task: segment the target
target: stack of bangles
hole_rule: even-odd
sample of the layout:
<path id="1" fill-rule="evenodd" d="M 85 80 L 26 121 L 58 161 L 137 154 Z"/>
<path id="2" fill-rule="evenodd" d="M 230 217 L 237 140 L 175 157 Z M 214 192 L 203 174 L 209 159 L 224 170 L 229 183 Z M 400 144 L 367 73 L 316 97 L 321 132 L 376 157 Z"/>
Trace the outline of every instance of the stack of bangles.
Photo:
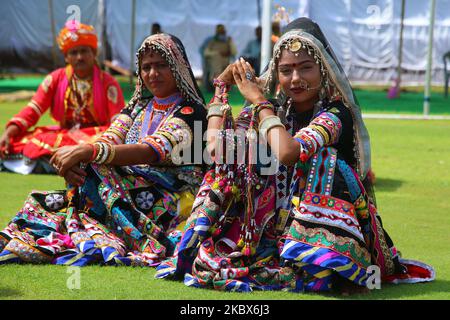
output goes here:
<path id="1" fill-rule="evenodd" d="M 270 115 L 265 117 L 260 121 L 259 126 L 259 131 L 266 140 L 267 140 L 267 134 L 272 128 L 279 127 L 284 127 L 279 117 L 275 115 Z M 258 104 L 254 106 L 255 114 L 258 115 L 262 110 L 266 109 L 269 109 L 273 111 L 274 111 L 274 107 L 273 104 L 268 101 L 264 101 L 264 102 Z"/>
<path id="2" fill-rule="evenodd" d="M 93 147 L 93 152 L 91 157 L 89 161 L 90 163 L 103 164 L 109 164 L 114 159 L 116 150 L 112 144 L 104 142 L 96 142 L 93 144 L 88 144 Z"/>
<path id="3" fill-rule="evenodd" d="M 230 89 L 230 85 L 229 85 L 225 82 L 217 78 L 213 80 L 213 86 L 219 89 L 219 95 L 215 95 L 213 98 L 214 99 L 215 97 L 219 98 L 219 100 L 225 104 L 228 104 L 228 93 Z"/>
<path id="4" fill-rule="evenodd" d="M 208 105 L 207 121 L 208 119 L 215 116 L 222 117 L 226 108 L 228 108 L 228 105 L 220 102 L 216 102 L 216 103 L 213 102 Z"/>
<path id="5" fill-rule="evenodd" d="M 207 119 L 208 119 L 214 116 L 222 117 L 224 113 L 224 111 L 228 110 L 232 110 L 231 109 L 228 104 L 228 97 L 227 97 L 230 86 L 226 83 L 223 81 L 215 78 L 213 83 L 215 87 L 219 88 L 220 94 L 214 96 L 211 102 L 208 106 L 208 110 Z M 220 102 L 213 102 L 215 98 L 219 98 Z"/>
<path id="6" fill-rule="evenodd" d="M 254 106 L 253 108 L 255 116 L 257 116 L 262 110 L 267 109 L 272 111 L 275 112 L 275 110 L 273 104 L 269 101 L 265 100 L 267 101 L 264 101 L 255 105 Z"/>

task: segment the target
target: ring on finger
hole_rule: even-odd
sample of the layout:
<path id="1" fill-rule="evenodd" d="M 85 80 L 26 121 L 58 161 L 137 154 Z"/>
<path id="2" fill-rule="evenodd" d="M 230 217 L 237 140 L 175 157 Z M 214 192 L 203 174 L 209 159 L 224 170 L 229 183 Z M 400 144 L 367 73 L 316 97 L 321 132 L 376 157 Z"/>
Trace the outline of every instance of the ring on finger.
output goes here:
<path id="1" fill-rule="evenodd" d="M 253 76 L 252 72 L 248 71 L 246 71 L 245 74 L 247 80 L 251 81 L 253 80 Z"/>

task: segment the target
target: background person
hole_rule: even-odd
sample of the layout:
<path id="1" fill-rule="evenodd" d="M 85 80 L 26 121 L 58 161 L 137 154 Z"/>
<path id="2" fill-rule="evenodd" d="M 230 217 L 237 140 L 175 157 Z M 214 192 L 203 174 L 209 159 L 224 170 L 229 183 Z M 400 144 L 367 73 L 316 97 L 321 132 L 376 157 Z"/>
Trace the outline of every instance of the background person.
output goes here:
<path id="1" fill-rule="evenodd" d="M 209 80 L 211 84 L 214 78 L 221 74 L 236 55 L 237 51 L 236 47 L 231 37 L 227 36 L 226 29 L 224 25 L 220 24 L 216 26 L 216 33 L 213 39 L 210 40 L 206 46 L 203 53 L 206 62 L 209 75 Z"/>
<path id="2" fill-rule="evenodd" d="M 48 165 L 48 159 L 58 147 L 87 142 L 94 136 L 104 131 L 111 122 L 112 118 L 124 107 L 124 100 L 121 88 L 116 80 L 109 74 L 101 70 L 96 62 L 97 46 L 97 38 L 93 27 L 79 23 L 74 20 L 68 22 L 59 34 L 58 41 L 59 47 L 64 54 L 67 67 L 58 69 L 46 76 L 28 105 L 17 114 L 6 124 L 6 128 L 0 139 L 0 162 L 2 167 L 12 171 L 27 174 L 31 172 L 53 172 L 52 168 Z M 48 109 L 53 119 L 57 121 L 58 125 L 40 127 L 30 130 Z"/>

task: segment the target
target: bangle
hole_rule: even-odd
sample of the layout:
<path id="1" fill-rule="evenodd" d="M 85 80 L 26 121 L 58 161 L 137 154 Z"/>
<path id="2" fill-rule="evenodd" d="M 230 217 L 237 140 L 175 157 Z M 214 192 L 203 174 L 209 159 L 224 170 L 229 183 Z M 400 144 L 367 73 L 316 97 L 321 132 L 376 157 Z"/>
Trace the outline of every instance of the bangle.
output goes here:
<path id="1" fill-rule="evenodd" d="M 259 131 L 263 136 L 266 140 L 267 138 L 267 134 L 269 130 L 275 127 L 284 127 L 279 117 L 274 115 L 273 115 L 265 117 L 260 123 L 259 126 Z"/>
<path id="2" fill-rule="evenodd" d="M 223 115 L 223 107 L 226 106 L 222 103 L 211 103 L 213 104 L 209 104 L 207 116 L 207 120 L 212 117 L 214 116 L 218 116 L 222 117 Z"/>
<path id="3" fill-rule="evenodd" d="M 95 145 L 91 143 L 87 144 L 92 147 L 92 155 L 88 161 L 89 163 L 94 161 L 97 155 L 98 151 Z"/>
<path id="4" fill-rule="evenodd" d="M 255 105 L 254 104 L 254 108 L 255 114 L 259 114 L 262 110 L 266 109 L 270 109 L 270 110 L 274 111 L 274 107 L 272 103 L 266 100 L 267 101 L 264 101 Z"/>
<path id="5" fill-rule="evenodd" d="M 220 88 L 221 89 L 225 88 L 229 85 L 226 82 L 217 78 L 213 79 L 213 86 L 216 87 Z"/>
<path id="6" fill-rule="evenodd" d="M 110 151 L 108 156 L 105 162 L 103 163 L 107 164 L 111 163 L 115 156 L 116 150 L 114 146 L 113 145 L 109 145 L 109 151 Z"/>
<path id="7" fill-rule="evenodd" d="M 94 143 L 98 145 L 100 150 L 97 156 L 93 162 L 97 164 L 104 164 L 106 160 L 110 157 L 111 153 L 112 145 L 108 143 L 102 142 L 95 142 L 97 143 Z"/>
<path id="8" fill-rule="evenodd" d="M 223 100 L 223 99 L 222 95 L 214 95 L 211 99 L 209 103 L 209 104 L 216 103 L 214 102 L 216 98 L 221 101 Z"/>
<path id="9" fill-rule="evenodd" d="M 227 104 L 228 102 L 228 92 L 230 89 L 230 85 L 229 85 L 225 82 L 219 79 L 215 78 L 213 81 L 213 86 L 220 89 L 220 95 L 218 96 L 215 95 L 215 97 L 218 97 L 223 103 Z"/>
<path id="10" fill-rule="evenodd" d="M 110 155 L 111 153 L 111 149 L 112 145 L 108 143 L 103 143 L 104 148 L 104 152 L 98 163 L 99 164 L 104 164 Z"/>
<path id="11" fill-rule="evenodd" d="M 98 163 L 103 156 L 104 152 L 105 152 L 103 142 L 97 142 L 93 144 L 97 147 L 98 147 L 98 152 L 95 159 L 93 161 L 94 163 Z"/>

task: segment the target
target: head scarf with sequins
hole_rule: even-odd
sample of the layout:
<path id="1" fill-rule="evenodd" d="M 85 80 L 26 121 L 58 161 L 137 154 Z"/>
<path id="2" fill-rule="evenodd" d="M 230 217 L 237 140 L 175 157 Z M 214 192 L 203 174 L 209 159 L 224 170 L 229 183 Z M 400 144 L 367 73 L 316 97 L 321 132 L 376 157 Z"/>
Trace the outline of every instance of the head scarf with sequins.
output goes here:
<path id="1" fill-rule="evenodd" d="M 285 105 L 286 97 L 283 92 L 276 92 L 278 86 L 277 73 L 277 66 L 282 50 L 288 48 L 292 51 L 307 50 L 308 54 L 313 57 L 320 66 L 322 77 L 322 83 L 327 86 L 327 99 L 331 100 L 336 99 L 340 99 L 352 114 L 354 130 L 354 151 L 357 162 L 357 171 L 361 178 L 365 179 L 370 168 L 371 164 L 370 142 L 368 132 L 363 122 L 360 108 L 349 81 L 323 33 L 317 24 L 308 18 L 300 18 L 290 23 L 283 34 L 276 43 L 273 50 L 273 55 L 268 67 L 261 77 L 265 92 L 271 96 L 275 96 L 281 105 Z"/>
<path id="2" fill-rule="evenodd" d="M 142 99 L 147 98 L 143 96 L 145 86 L 140 74 L 140 63 L 143 55 L 150 50 L 160 53 L 169 65 L 176 81 L 177 87 L 184 99 L 196 105 L 200 105 L 204 106 L 204 98 L 197 84 L 194 76 L 182 42 L 175 36 L 163 33 L 148 36 L 143 42 L 136 55 L 137 75 L 137 82 L 135 91 L 127 106 L 122 111 L 131 115 L 134 108 Z"/>

